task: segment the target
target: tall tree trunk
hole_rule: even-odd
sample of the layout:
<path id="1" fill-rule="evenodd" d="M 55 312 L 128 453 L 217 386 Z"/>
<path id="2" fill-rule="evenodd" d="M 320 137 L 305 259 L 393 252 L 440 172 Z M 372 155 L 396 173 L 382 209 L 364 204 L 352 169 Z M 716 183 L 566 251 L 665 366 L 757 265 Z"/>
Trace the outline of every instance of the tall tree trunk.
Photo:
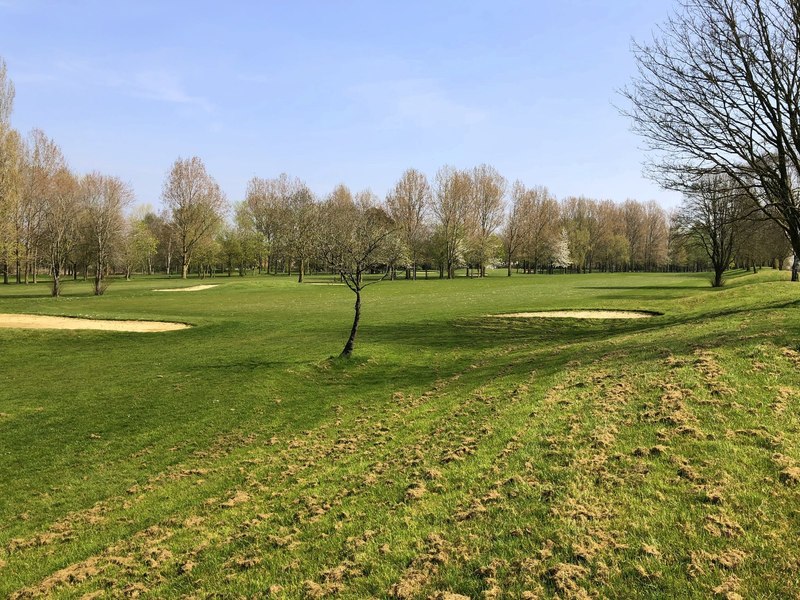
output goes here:
<path id="1" fill-rule="evenodd" d="M 346 358 L 350 358 L 352 354 L 359 324 L 360 317 L 361 303 L 360 289 L 356 289 L 356 299 L 354 307 L 354 319 L 350 335 L 345 346 L 340 355 L 340 357 Z"/>
<path id="2" fill-rule="evenodd" d="M 303 283 L 304 274 L 305 268 L 305 261 L 302 257 L 300 260 L 299 267 L 298 279 L 298 283 Z"/>
<path id="3" fill-rule="evenodd" d="M 800 280 L 799 274 L 800 272 L 800 255 L 795 255 L 792 265 L 791 281 L 796 282 Z"/>
<path id="4" fill-rule="evenodd" d="M 189 263 L 190 259 L 187 252 L 184 251 L 182 254 L 181 271 L 181 279 L 188 279 L 189 267 Z"/>
<path id="5" fill-rule="evenodd" d="M 99 252 L 97 260 L 95 264 L 94 289 L 94 294 L 99 296 L 103 294 L 104 290 L 103 279 L 103 273 L 102 252 Z"/>
<path id="6" fill-rule="evenodd" d="M 725 265 L 717 262 L 714 262 L 713 266 L 714 270 L 714 278 L 712 282 L 712 287 L 717 288 L 723 286 L 723 276 L 725 269 Z"/>
<path id="7" fill-rule="evenodd" d="M 58 264 L 54 263 L 52 271 L 52 286 L 51 295 L 54 297 L 59 297 L 61 289 L 60 274 L 60 269 Z"/>

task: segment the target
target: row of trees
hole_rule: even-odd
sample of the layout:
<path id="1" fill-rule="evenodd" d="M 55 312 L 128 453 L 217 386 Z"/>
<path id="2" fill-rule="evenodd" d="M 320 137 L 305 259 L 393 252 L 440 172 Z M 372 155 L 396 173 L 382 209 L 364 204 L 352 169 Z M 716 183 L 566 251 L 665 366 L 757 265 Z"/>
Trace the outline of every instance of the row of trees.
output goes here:
<path id="1" fill-rule="evenodd" d="M 545 187 L 529 187 L 518 181 L 511 184 L 490 165 L 461 169 L 445 166 L 430 180 L 417 169 L 406 170 L 382 202 L 368 190 L 354 194 L 342 184 L 320 199 L 301 180 L 284 175 L 271 179 L 253 178 L 247 186 L 244 200 L 231 206 L 199 158 L 178 159 L 166 177 L 161 196 L 163 211 L 140 207 L 130 211 L 133 193 L 120 179 L 96 173 L 81 175 L 71 172 L 58 146 L 38 129 L 25 140 L 9 126 L 14 89 L 0 60 L 0 262 L 6 283 L 13 274 L 18 282 L 34 281 L 42 268 L 52 275 L 53 295 L 59 295 L 63 274 L 93 276 L 95 293 L 102 294 L 108 273 L 163 272 L 187 277 L 192 269 L 203 275 L 220 270 L 296 273 L 300 282 L 307 271 L 327 269 L 339 273 L 331 240 L 343 240 L 343 234 L 330 228 L 336 222 L 340 230 L 354 219 L 354 211 L 371 215 L 371 224 L 381 223 L 379 244 L 370 250 L 367 270 L 376 268 L 395 278 L 398 271 L 415 280 L 419 268 L 438 271 L 440 277 L 454 278 L 457 269 L 466 267 L 468 275 L 485 276 L 487 267 L 504 264 L 510 277 L 515 268 L 528 273 L 570 268 L 577 271 L 727 268 L 733 261 L 745 267 L 780 262 L 789 251 L 782 227 L 753 219 L 754 201 L 742 193 L 723 221 L 736 214 L 739 223 L 728 231 L 732 241 L 720 244 L 704 225 L 707 214 L 692 209 L 705 204 L 689 203 L 678 213 L 668 213 L 654 202 L 596 200 L 572 196 L 559 201 Z M 711 246 L 724 248 L 724 252 L 708 252 Z"/>
<path id="2" fill-rule="evenodd" d="M 95 294 L 102 294 L 112 258 L 127 243 L 125 211 L 133 201 L 132 189 L 119 179 L 94 172 L 80 176 L 70 170 L 59 147 L 40 130 L 34 130 L 26 139 L 10 127 L 10 118 L 15 89 L 7 76 L 6 64 L 0 59 L 0 262 L 4 283 L 8 283 L 12 268 L 18 283 L 36 279 L 40 265 L 46 265 L 51 276 L 53 296 L 60 293 L 63 272 L 69 266 L 75 274 L 81 267 L 85 274 L 91 269 L 94 279 Z"/>
<path id="3" fill-rule="evenodd" d="M 383 243 L 381 267 L 392 277 L 404 270 L 406 279 L 416 279 L 418 268 L 437 271 L 440 277 L 454 278 L 456 269 L 466 267 L 468 275 L 485 276 L 487 267 L 505 264 L 509 277 L 515 268 L 530 273 L 568 268 L 581 272 L 680 269 L 704 269 L 713 265 L 705 250 L 700 230 L 689 225 L 686 212 L 667 213 L 656 203 L 598 201 L 583 197 L 569 197 L 559 201 L 545 187 L 528 187 L 518 181 L 510 185 L 492 166 L 483 165 L 466 171 L 447 166 L 437 172 L 431 185 L 424 174 L 412 168 L 404 172 L 382 203 L 368 190 L 354 195 L 342 184 L 323 199 L 317 199 L 302 181 L 282 175 L 274 179 L 253 178 L 248 185 L 245 201 L 234 206 L 234 226 L 225 226 L 211 247 L 228 271 L 248 265 L 275 272 L 296 272 L 300 282 L 306 270 L 330 268 L 320 249 L 325 247 L 325 220 L 338 210 L 346 214 L 354 202 L 381 207 L 394 230 Z M 780 230 L 753 221 L 748 224 L 751 232 L 764 230 L 763 234 L 743 238 L 727 261 L 746 266 L 780 263 L 789 251 Z"/>

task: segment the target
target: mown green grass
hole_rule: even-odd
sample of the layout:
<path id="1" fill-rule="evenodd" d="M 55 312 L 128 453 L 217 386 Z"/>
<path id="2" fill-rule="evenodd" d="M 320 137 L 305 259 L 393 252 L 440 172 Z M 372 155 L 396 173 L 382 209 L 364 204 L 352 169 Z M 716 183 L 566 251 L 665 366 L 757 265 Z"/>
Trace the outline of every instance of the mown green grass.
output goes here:
<path id="1" fill-rule="evenodd" d="M 349 333 L 353 296 L 345 287 L 301 285 L 286 277 L 228 277 L 186 282 L 153 277 L 114 282 L 104 297 L 92 297 L 89 284 L 68 282 L 63 299 L 51 300 L 44 285 L 1 287 L 0 311 L 189 322 L 192 329 L 159 334 L 0 330 L 0 595 L 200 597 L 430 597 L 447 591 L 472 597 L 699 597 L 791 597 L 800 587 L 800 486 L 791 475 L 800 464 L 799 290 L 782 272 L 737 273 L 723 290 L 711 290 L 705 275 L 638 274 L 489 277 L 485 280 L 386 282 L 367 288 L 356 354 L 351 361 L 335 359 Z M 559 308 L 637 309 L 664 313 L 652 319 L 625 321 L 523 320 L 486 318 L 487 314 Z M 168 294 L 152 289 L 215 282 L 219 287 L 196 293 Z"/>

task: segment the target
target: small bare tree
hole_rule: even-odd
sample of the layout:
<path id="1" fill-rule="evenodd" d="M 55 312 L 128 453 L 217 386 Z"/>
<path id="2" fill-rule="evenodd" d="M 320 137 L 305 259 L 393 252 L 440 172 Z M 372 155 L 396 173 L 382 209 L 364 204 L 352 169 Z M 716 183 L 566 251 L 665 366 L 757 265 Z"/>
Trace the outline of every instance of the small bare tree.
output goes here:
<path id="1" fill-rule="evenodd" d="M 86 237 L 94 270 L 94 295 L 102 295 L 106 288 L 105 272 L 115 247 L 122 243 L 125 224 L 124 211 L 132 202 L 134 196 L 131 187 L 116 177 L 111 177 L 94 172 L 84 176 L 81 182 L 81 192 L 85 219 Z"/>
<path id="2" fill-rule="evenodd" d="M 352 201 L 347 202 L 344 194 L 332 194 L 322 207 L 324 228 L 322 237 L 321 250 L 322 257 L 341 277 L 344 282 L 355 295 L 354 318 L 349 337 L 339 357 L 348 358 L 352 355 L 360 321 L 362 292 L 364 288 L 380 281 L 388 275 L 388 270 L 381 278 L 365 280 L 364 275 L 385 263 L 384 251 L 388 244 L 388 240 L 394 229 L 394 224 L 384 207 L 379 205 L 374 194 L 367 190 L 357 194 Z"/>
<path id="3" fill-rule="evenodd" d="M 680 213 L 683 232 L 699 245 L 711 261 L 714 272 L 712 287 L 720 287 L 724 284 L 723 274 L 729 267 L 739 239 L 741 220 L 745 207 L 743 193 L 731 178 L 720 175 L 706 177 L 700 181 L 692 191 L 686 194 Z"/>
<path id="4" fill-rule="evenodd" d="M 202 160 L 198 156 L 187 159 L 177 159 L 167 177 L 162 190 L 162 199 L 169 214 L 169 221 L 174 232 L 181 260 L 181 277 L 186 280 L 194 250 L 198 243 L 212 239 L 215 228 L 221 224 L 227 205 L 224 195 L 216 181 L 208 174 Z"/>

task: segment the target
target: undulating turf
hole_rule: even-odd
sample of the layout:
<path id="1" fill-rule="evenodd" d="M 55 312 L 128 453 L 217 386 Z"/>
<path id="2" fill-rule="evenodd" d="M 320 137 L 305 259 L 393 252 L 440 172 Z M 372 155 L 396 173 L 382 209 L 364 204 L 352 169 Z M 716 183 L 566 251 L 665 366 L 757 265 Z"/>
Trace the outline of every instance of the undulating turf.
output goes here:
<path id="1" fill-rule="evenodd" d="M 0 286 L 0 312 L 182 321 L 195 328 L 158 334 L 0 329 L 0 597 L 338 597 L 456 598 L 621 597 L 793 597 L 800 587 L 800 287 L 790 283 L 786 273 L 733 274 L 724 290 L 709 288 L 707 275 L 643 274 L 590 274 L 383 282 L 365 291 L 362 326 L 353 360 L 336 359 L 351 325 L 353 295 L 343 286 L 300 285 L 288 277 L 219 277 L 201 282 L 146 278 L 114 282 L 104 297 L 92 297 L 89 283 L 68 282 L 62 299 L 49 299 L 45 284 Z M 559 308 L 635 309 L 664 313 L 656 318 L 629 321 L 493 319 L 486 314 Z M 202 292 L 171 294 L 151 290 L 200 283 L 220 284 Z"/>

